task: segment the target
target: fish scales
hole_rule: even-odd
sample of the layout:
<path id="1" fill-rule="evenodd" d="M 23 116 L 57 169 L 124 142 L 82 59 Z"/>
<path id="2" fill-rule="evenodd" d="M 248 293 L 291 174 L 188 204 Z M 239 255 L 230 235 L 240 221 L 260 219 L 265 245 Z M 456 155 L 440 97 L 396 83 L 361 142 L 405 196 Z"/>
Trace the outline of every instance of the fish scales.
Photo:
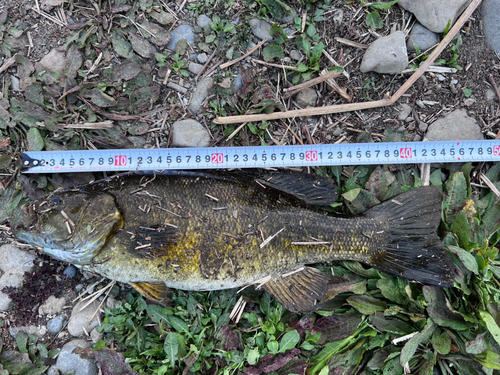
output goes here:
<path id="1" fill-rule="evenodd" d="M 103 224 L 92 219 L 91 214 L 106 222 L 105 216 L 114 219 L 113 229 L 104 232 L 105 245 L 89 246 L 88 255 L 79 264 L 82 268 L 118 281 L 130 283 L 150 298 L 160 300 L 157 284 L 187 290 L 214 290 L 240 287 L 251 284 L 260 284 L 291 310 L 306 312 L 325 294 L 327 280 L 324 274 L 305 265 L 336 260 L 357 260 L 390 272 L 436 285 L 449 286 L 451 278 L 450 261 L 435 232 L 440 219 L 440 197 L 433 189 L 426 189 L 422 197 L 428 195 L 433 198 L 413 208 L 409 206 L 417 193 L 405 193 L 407 198 L 377 206 L 365 215 L 353 218 L 338 218 L 304 204 L 300 197 L 320 192 L 316 199 L 321 200 L 322 186 L 309 176 L 301 181 L 301 175 L 283 174 L 260 176 L 242 176 L 227 174 L 193 174 L 173 176 L 150 175 L 115 178 L 82 187 L 78 192 L 61 194 L 53 210 L 64 210 L 76 224 L 75 230 L 105 230 Z M 18 231 L 18 237 L 41 246 L 42 250 L 60 259 L 78 263 L 78 256 L 55 255 L 53 242 L 45 239 L 43 243 L 34 235 L 45 226 L 44 233 L 59 233 L 52 227 L 62 224 L 51 224 L 52 212 L 41 214 L 39 222 L 26 231 Z M 120 219 L 110 206 L 110 199 L 114 200 Z M 78 199 L 70 194 L 81 194 Z M 107 212 L 98 214 L 100 208 Z M 311 194 L 310 186 L 316 187 Z"/>

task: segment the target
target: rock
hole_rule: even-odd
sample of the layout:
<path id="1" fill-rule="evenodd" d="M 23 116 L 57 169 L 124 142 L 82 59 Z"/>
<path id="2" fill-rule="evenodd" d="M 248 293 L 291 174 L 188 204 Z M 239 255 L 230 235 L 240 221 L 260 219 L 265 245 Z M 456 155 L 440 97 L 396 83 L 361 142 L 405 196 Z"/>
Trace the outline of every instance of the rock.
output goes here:
<path id="1" fill-rule="evenodd" d="M 234 80 L 233 83 L 234 90 L 237 90 L 243 86 L 241 71 L 242 70 L 240 70 Z"/>
<path id="2" fill-rule="evenodd" d="M 247 45 L 247 51 L 249 51 L 253 49 L 257 44 L 254 43 L 250 41 Z M 260 47 L 253 52 L 251 56 L 258 57 L 259 57 L 260 53 L 260 50 L 263 48 L 261 47 Z M 250 59 L 250 57 L 248 57 L 244 60 Z"/>
<path id="3" fill-rule="evenodd" d="M 417 98 L 416 102 L 415 102 L 418 107 L 422 109 L 425 109 L 426 107 L 422 100 L 418 99 Z"/>
<path id="4" fill-rule="evenodd" d="M 191 113 L 196 114 L 200 112 L 202 108 L 204 100 L 208 97 L 211 91 L 213 84 L 213 79 L 210 77 L 205 77 L 199 81 L 192 95 L 191 100 L 189 105 L 189 109 Z"/>
<path id="5" fill-rule="evenodd" d="M 442 82 L 446 80 L 446 78 L 442 75 L 441 74 L 437 74 L 437 76 L 438 80 Z"/>
<path id="6" fill-rule="evenodd" d="M 196 74 L 197 74 L 202 70 L 203 66 L 203 65 L 197 63 L 191 62 L 190 62 L 188 66 L 188 69 L 191 73 Z"/>
<path id="7" fill-rule="evenodd" d="M 210 18 L 205 15 L 200 15 L 197 20 L 197 24 L 200 28 L 204 28 L 204 27 L 208 26 L 211 21 L 211 18 Z"/>
<path id="8" fill-rule="evenodd" d="M 288 13 L 284 12 L 284 13 L 280 20 L 283 23 L 289 23 L 294 22 L 294 20 L 297 15 L 296 10 L 295 12 L 295 8 L 292 12 Z"/>
<path id="9" fill-rule="evenodd" d="M 172 141 L 174 146 L 183 147 L 205 147 L 209 146 L 210 140 L 210 136 L 207 130 L 198 122 L 192 119 L 185 119 L 187 120 L 176 121 L 172 126 Z"/>
<path id="10" fill-rule="evenodd" d="M 299 61 L 303 58 L 303 56 L 300 52 L 300 51 L 294 49 L 290 51 L 290 58 L 294 60 Z"/>
<path id="11" fill-rule="evenodd" d="M 93 301 L 91 304 L 81 311 L 80 311 L 83 306 L 89 302 L 87 301 L 81 301 L 73 307 L 72 313 L 67 326 L 68 331 L 72 336 L 77 337 L 81 336 L 84 332 L 89 333 L 94 328 L 99 325 L 100 312 L 94 313 L 98 310 L 100 303 L 97 301 Z M 92 320 L 90 320 L 92 316 L 94 316 Z"/>
<path id="12" fill-rule="evenodd" d="M 19 92 L 20 90 L 20 79 L 13 75 L 11 75 L 12 90 L 16 92 Z"/>
<path id="13" fill-rule="evenodd" d="M 52 319 L 47 322 L 47 330 L 52 334 L 58 334 L 62 329 L 65 320 L 65 316 L 61 315 Z"/>
<path id="14" fill-rule="evenodd" d="M 38 310 L 40 315 L 53 315 L 57 314 L 61 312 L 67 300 L 64 297 L 58 298 L 52 295 L 48 297 L 48 298 L 39 308 Z"/>
<path id="15" fill-rule="evenodd" d="M 487 90 L 485 94 L 486 101 L 491 102 L 495 101 L 499 101 L 499 100 L 495 92 L 492 88 L 491 88 Z"/>
<path id="16" fill-rule="evenodd" d="M 56 49 L 52 49 L 51 51 L 40 60 L 39 64 L 48 70 L 62 74 L 63 70 L 67 63 L 67 59 L 64 52 Z"/>
<path id="17" fill-rule="evenodd" d="M 426 132 L 428 128 L 428 124 L 424 122 L 421 121 L 419 124 L 419 130 L 423 133 L 425 133 Z"/>
<path id="18" fill-rule="evenodd" d="M 208 58 L 207 54 L 206 53 L 202 53 L 197 56 L 197 58 L 198 62 L 202 64 L 205 64 L 207 62 Z"/>
<path id="19" fill-rule="evenodd" d="M 271 25 L 267 22 L 261 19 L 257 18 L 253 18 L 248 21 L 248 22 L 255 36 L 263 40 L 265 39 L 268 40 L 272 39 L 272 36 L 270 34 Z"/>
<path id="20" fill-rule="evenodd" d="M 366 51 L 363 57 L 360 69 L 364 73 L 371 71 L 373 71 L 384 74 L 397 74 L 402 72 L 408 65 L 408 60 L 405 39 L 405 34 L 401 31 L 397 31 L 385 37 L 380 38 L 373 42 Z"/>
<path id="21" fill-rule="evenodd" d="M 20 287 L 22 284 L 25 272 L 30 271 L 33 266 L 33 262 L 35 256 L 10 244 L 7 244 L 0 247 L 0 311 L 7 310 L 11 301 L 7 294 L 2 293 L 1 290 L 6 287 Z"/>
<path id="22" fill-rule="evenodd" d="M 144 147 L 146 144 L 146 140 L 144 137 L 140 136 L 128 136 L 127 139 L 132 142 L 133 148 L 146 148 Z"/>
<path id="23" fill-rule="evenodd" d="M 484 139 L 481 129 L 476 120 L 468 116 L 465 110 L 458 109 L 443 118 L 437 120 L 429 126 L 426 136 L 427 140 L 432 141 L 464 140 L 480 140 Z"/>
<path id="24" fill-rule="evenodd" d="M 404 121 L 410 114 L 412 112 L 412 108 L 407 104 L 401 104 L 398 114 L 398 118 L 400 121 Z"/>
<path id="25" fill-rule="evenodd" d="M 413 28 L 409 35 L 407 43 L 407 50 L 411 52 L 416 52 L 415 45 L 416 45 L 421 53 L 430 48 L 439 42 L 439 35 L 429 30 L 420 24 L 416 23 Z"/>
<path id="26" fill-rule="evenodd" d="M 484 32 L 487 45 L 498 54 L 500 54 L 500 0 L 484 0 L 482 5 L 483 25 Z"/>
<path id="27" fill-rule="evenodd" d="M 304 108 L 314 106 L 316 105 L 317 95 L 316 90 L 315 90 L 311 88 L 307 88 L 303 90 L 302 90 L 296 95 L 295 99 L 300 108 Z"/>
<path id="28" fill-rule="evenodd" d="M 74 370 L 74 375 L 98 375 L 98 370 L 94 359 L 83 359 L 77 354 L 73 354 L 73 350 L 78 347 L 83 348 L 87 348 L 91 346 L 90 342 L 80 339 L 76 339 L 65 344 L 58 355 L 56 364 L 48 370 L 47 374 L 54 375 L 61 373 L 63 374 Z"/>
<path id="29" fill-rule="evenodd" d="M 181 25 L 171 32 L 171 39 L 167 46 L 168 49 L 173 50 L 174 50 L 177 44 L 180 40 L 185 39 L 189 45 L 195 42 L 194 36 L 195 36 L 193 28 L 189 25 Z"/>
<path id="30" fill-rule="evenodd" d="M 106 302 L 105 304 L 107 309 L 113 310 L 119 302 L 119 301 L 114 298 L 114 297 L 110 295 L 106 300 Z"/>
<path id="31" fill-rule="evenodd" d="M 465 98 L 464 101 L 464 105 L 467 107 L 474 105 L 476 102 L 477 101 L 473 98 Z"/>
<path id="32" fill-rule="evenodd" d="M 104 337 L 103 333 L 102 333 L 97 330 L 97 328 L 95 328 L 91 331 L 90 335 L 91 339 L 94 344 L 101 340 Z"/>
<path id="33" fill-rule="evenodd" d="M 19 332 L 23 332 L 27 334 L 28 335 L 34 334 L 38 336 L 40 338 L 44 336 L 47 332 L 47 328 L 44 326 L 40 326 L 38 327 L 34 325 L 30 325 L 28 326 L 23 326 L 11 327 L 9 328 L 9 332 L 12 337 L 16 338 Z"/>
<path id="34" fill-rule="evenodd" d="M 399 0 L 398 5 L 404 9 L 414 14 L 417 20 L 426 28 L 436 33 L 443 33 L 450 19 L 452 25 L 463 11 L 469 4 L 470 0 Z"/>
<path id="35" fill-rule="evenodd" d="M 77 268 L 73 265 L 69 265 L 64 271 L 63 274 L 69 276 L 67 277 L 71 278 L 75 277 L 77 272 Z"/>
<path id="36" fill-rule="evenodd" d="M 334 10 L 332 15 L 331 17 L 331 21 L 333 21 L 335 27 L 339 27 L 341 26 L 343 22 L 344 12 L 341 8 L 338 8 Z"/>

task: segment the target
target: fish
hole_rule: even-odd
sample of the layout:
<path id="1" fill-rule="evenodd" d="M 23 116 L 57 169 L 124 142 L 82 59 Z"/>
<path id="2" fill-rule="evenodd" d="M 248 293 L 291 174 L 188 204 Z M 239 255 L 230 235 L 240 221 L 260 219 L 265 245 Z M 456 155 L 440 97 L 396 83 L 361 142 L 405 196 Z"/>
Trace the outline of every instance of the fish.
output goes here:
<path id="1" fill-rule="evenodd" d="M 207 291 L 246 287 L 252 285 L 269 293 L 288 310 L 299 313 L 312 313 L 324 299 L 328 285 L 328 276 L 313 265 L 340 260 L 359 261 L 377 269 L 425 284 L 451 288 L 454 279 L 453 264 L 437 233 L 441 218 L 441 192 L 437 187 L 429 186 L 412 189 L 353 217 L 340 217 L 325 210 L 337 199 L 337 192 L 332 180 L 326 177 L 284 170 L 254 173 L 190 171 L 165 174 L 150 173 L 118 175 L 63 191 L 56 191 L 45 198 L 22 206 L 22 217 L 11 227 L 16 238 L 59 260 L 73 264 L 84 270 L 130 285 L 150 300 L 167 305 L 172 288 L 190 291 Z"/>

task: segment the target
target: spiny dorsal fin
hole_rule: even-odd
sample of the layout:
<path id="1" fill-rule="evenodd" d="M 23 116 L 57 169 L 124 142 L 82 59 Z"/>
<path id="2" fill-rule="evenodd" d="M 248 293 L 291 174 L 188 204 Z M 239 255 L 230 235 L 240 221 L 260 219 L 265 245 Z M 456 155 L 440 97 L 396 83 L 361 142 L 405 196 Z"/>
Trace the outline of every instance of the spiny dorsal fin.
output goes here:
<path id="1" fill-rule="evenodd" d="M 141 226 L 135 233 L 131 234 L 131 244 L 127 252 L 129 254 L 138 258 L 142 258 L 153 259 L 165 255 L 165 253 L 169 251 L 171 245 L 177 242 L 178 238 L 178 228 L 169 226 L 153 226 L 146 228 Z"/>
<path id="2" fill-rule="evenodd" d="M 273 173 L 269 173 L 257 179 L 258 182 L 265 186 L 290 195 L 308 205 L 323 206 L 328 206 L 334 203 L 337 198 L 337 191 L 332 179 L 312 174 L 308 174 L 280 171 Z"/>
<path id="3" fill-rule="evenodd" d="M 171 300 L 172 293 L 170 289 L 166 285 L 162 283 L 138 282 L 133 282 L 129 284 L 145 297 L 155 302 L 165 306 L 168 305 Z"/>
<path id="4" fill-rule="evenodd" d="M 327 286 L 327 277 L 318 269 L 310 267 L 303 267 L 295 272 L 284 275 L 276 279 L 270 281 L 264 284 L 263 288 L 281 303 L 285 307 L 292 312 L 309 313 L 316 311 L 316 303 L 322 300 L 326 292 Z"/>

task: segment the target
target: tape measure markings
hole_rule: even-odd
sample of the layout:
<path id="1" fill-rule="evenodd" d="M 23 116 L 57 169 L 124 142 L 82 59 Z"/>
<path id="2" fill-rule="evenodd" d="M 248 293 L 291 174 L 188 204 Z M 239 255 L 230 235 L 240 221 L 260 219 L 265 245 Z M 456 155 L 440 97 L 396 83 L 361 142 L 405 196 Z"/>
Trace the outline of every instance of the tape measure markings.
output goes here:
<path id="1" fill-rule="evenodd" d="M 348 165 L 387 164 L 433 163 L 493 161 L 500 161 L 500 140 L 480 141 L 405 142 L 349 144 L 264 146 L 193 148 L 80 150 L 70 151 L 30 151 L 23 154 L 23 173 L 51 173 L 101 171 L 160 170 L 171 169 L 218 169 L 243 168 L 321 166 Z"/>

